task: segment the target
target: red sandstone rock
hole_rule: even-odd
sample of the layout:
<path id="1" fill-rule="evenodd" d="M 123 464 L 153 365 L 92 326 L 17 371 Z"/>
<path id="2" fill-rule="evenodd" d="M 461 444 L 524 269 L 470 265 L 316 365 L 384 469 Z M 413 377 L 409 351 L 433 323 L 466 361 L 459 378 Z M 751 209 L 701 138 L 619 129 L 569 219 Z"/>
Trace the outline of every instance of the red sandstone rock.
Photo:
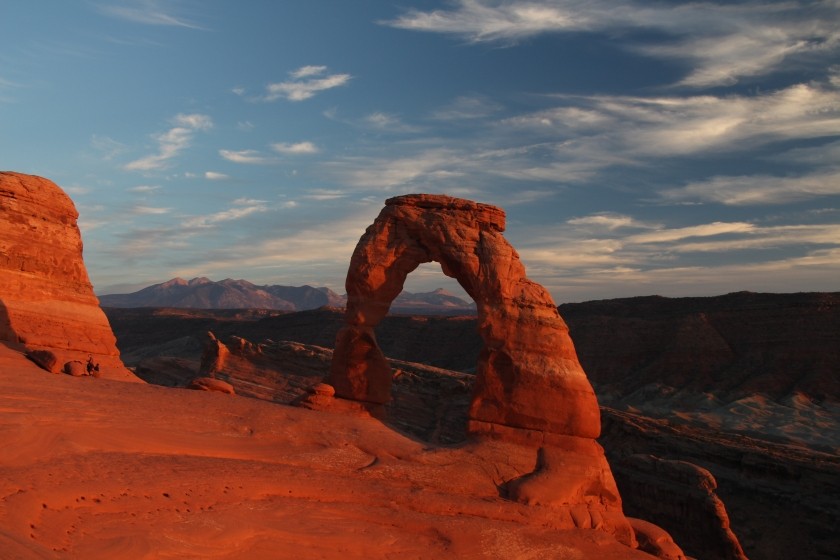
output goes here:
<path id="1" fill-rule="evenodd" d="M 26 353 L 27 358 L 28 358 L 44 370 L 54 373 L 62 373 L 62 366 L 59 362 L 58 357 L 52 352 L 48 350 L 33 350 Z"/>
<path id="2" fill-rule="evenodd" d="M 377 343 L 374 328 L 386 315 L 392 302 L 402 290 L 407 275 L 422 263 L 436 261 L 445 274 L 455 278 L 477 304 L 478 330 L 485 345 L 479 357 L 468 425 L 470 433 L 530 446 L 537 466 L 533 472 L 507 482 L 508 497 L 529 505 L 548 505 L 567 526 L 605 531 L 629 546 L 636 546 L 633 531 L 622 512 L 620 498 L 602 448 L 593 440 L 600 434 L 600 413 L 593 389 L 579 363 L 566 326 L 546 289 L 529 280 L 515 250 L 502 236 L 506 220 L 501 208 L 440 195 L 410 195 L 390 199 L 360 240 L 352 256 L 346 282 L 348 297 L 344 327 L 337 334 L 330 379 L 336 396 L 368 406 L 382 406 L 390 400 L 392 372 Z"/>
<path id="3" fill-rule="evenodd" d="M 568 330 L 546 289 L 528 279 L 517 253 L 502 235 L 505 225 L 504 211 L 493 206 L 440 195 L 409 195 L 388 199 L 383 210 L 358 243 L 351 260 L 346 283 L 348 297 L 345 328 L 338 333 L 330 380 L 339 397 L 372 403 L 386 403 L 390 394 L 390 371 L 376 341 L 373 329 L 383 318 L 401 290 L 407 275 L 423 262 L 437 261 L 446 275 L 456 278 L 478 305 L 478 329 L 485 345 L 479 358 L 476 387 L 469 416 L 478 422 L 594 439 L 601 431 L 596 397 L 578 361 Z"/>
<path id="4" fill-rule="evenodd" d="M 686 560 L 686 557 L 667 532 L 658 526 L 644 520 L 633 518 L 628 518 L 637 538 L 639 549 L 654 555 L 664 560 Z"/>
<path id="5" fill-rule="evenodd" d="M 198 377 L 193 380 L 188 387 L 190 389 L 198 390 L 219 392 L 234 395 L 235 391 L 232 385 L 222 380 L 209 377 Z"/>
<path id="6" fill-rule="evenodd" d="M 88 375 L 85 364 L 80 361 L 76 360 L 72 360 L 65 363 L 63 367 L 63 371 L 65 374 L 77 377 Z"/>
<path id="7" fill-rule="evenodd" d="M 0 171 L 0 305 L 0 341 L 32 351 L 45 350 L 54 353 L 57 363 L 86 359 L 89 354 L 101 365 L 103 377 L 125 380 L 139 381 L 121 362 L 113 333 L 93 291 L 82 258 L 82 241 L 76 222 L 78 214 L 70 198 L 53 182 L 39 177 Z"/>

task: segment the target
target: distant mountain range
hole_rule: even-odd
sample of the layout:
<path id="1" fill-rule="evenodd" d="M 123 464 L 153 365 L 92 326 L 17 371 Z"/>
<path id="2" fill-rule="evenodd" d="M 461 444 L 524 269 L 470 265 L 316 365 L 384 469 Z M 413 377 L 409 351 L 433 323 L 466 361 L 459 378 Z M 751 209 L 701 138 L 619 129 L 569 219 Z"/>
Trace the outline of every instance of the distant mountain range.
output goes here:
<path id="1" fill-rule="evenodd" d="M 268 309 L 286 311 L 300 311 L 314 309 L 325 306 L 344 307 L 347 298 L 325 287 L 268 285 L 256 285 L 248 281 L 228 279 L 216 282 L 203 277 L 187 280 L 176 278 L 163 283 L 150 286 L 133 293 L 104 295 L 98 297 L 103 307 L 129 308 L 142 307 L 165 307 L 199 309 Z M 475 305 L 441 289 L 426 293 L 402 292 L 393 303 L 392 311 L 398 313 L 441 314 L 474 313 Z"/>

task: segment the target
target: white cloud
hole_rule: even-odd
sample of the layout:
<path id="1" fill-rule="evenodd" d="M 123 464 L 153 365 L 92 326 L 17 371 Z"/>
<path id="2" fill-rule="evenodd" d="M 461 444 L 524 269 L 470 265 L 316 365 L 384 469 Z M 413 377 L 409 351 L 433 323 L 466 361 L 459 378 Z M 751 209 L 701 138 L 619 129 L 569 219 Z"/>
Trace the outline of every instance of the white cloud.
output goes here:
<path id="1" fill-rule="evenodd" d="M 212 119 L 209 116 L 201 114 L 178 114 L 173 119 L 174 124 L 192 129 L 205 131 L 210 129 L 213 125 Z"/>
<path id="2" fill-rule="evenodd" d="M 140 205 L 135 205 L 130 208 L 130 213 L 137 215 L 160 215 L 167 214 L 171 212 L 171 208 L 152 207 L 148 206 Z"/>
<path id="3" fill-rule="evenodd" d="M 98 5 L 97 9 L 103 14 L 131 22 L 152 25 L 171 26 L 198 29 L 204 29 L 185 17 L 172 13 L 171 6 L 167 7 L 160 5 L 164 3 L 154 0 L 125 0 L 117 5 Z"/>
<path id="4" fill-rule="evenodd" d="M 276 143 L 271 146 L 273 150 L 279 153 L 289 155 L 314 154 L 319 152 L 318 148 L 314 143 L 307 141 L 296 143 Z"/>
<path id="5" fill-rule="evenodd" d="M 327 66 L 317 65 L 308 65 L 291 72 L 290 74 L 294 79 L 298 79 L 312 76 L 321 74 L 327 71 Z"/>
<path id="6" fill-rule="evenodd" d="M 588 15 L 548 2 L 509 2 L 503 3 L 478 0 L 460 0 L 455 4 L 456 8 L 451 11 L 437 10 L 430 12 L 411 10 L 401 17 L 385 23 L 392 26 L 409 30 L 456 34 L 466 36 L 474 41 L 486 41 L 516 39 L 548 32 L 582 30 L 593 26 Z"/>
<path id="7" fill-rule="evenodd" d="M 678 241 L 685 239 L 700 237 L 708 237 L 736 233 L 753 233 L 755 230 L 755 226 L 749 223 L 741 222 L 727 223 L 723 222 L 714 222 L 712 223 L 686 227 L 669 229 L 662 229 L 646 233 L 637 234 L 630 236 L 626 239 L 626 243 L 639 244 L 664 243 Z"/>
<path id="8" fill-rule="evenodd" d="M 380 189 L 386 190 L 411 183 L 420 180 L 433 180 L 434 175 L 446 171 L 449 166 L 458 165 L 460 160 L 458 153 L 452 150 L 442 149 L 433 149 L 402 157 L 366 158 L 362 157 L 348 158 L 334 162 L 333 167 L 337 173 L 337 178 L 346 184 L 357 187 Z"/>
<path id="9" fill-rule="evenodd" d="M 733 95 L 723 96 L 708 95 L 683 97 L 673 96 L 636 97 L 626 96 L 556 96 L 563 105 L 505 119 L 499 123 L 499 133 L 521 134 L 524 129 L 533 138 L 540 138 L 555 146 L 558 157 L 594 163 L 596 168 L 607 165 L 637 163 L 648 158 L 700 154 L 717 151 L 747 150 L 782 140 L 813 139 L 834 136 L 840 128 L 840 91 L 817 84 L 797 84 L 780 90 L 752 96 Z"/>
<path id="10" fill-rule="evenodd" d="M 381 131 L 403 133 L 409 133 L 420 132 L 420 128 L 406 123 L 398 116 L 382 112 L 375 112 L 365 116 L 362 120 L 363 126 L 371 127 Z"/>
<path id="11" fill-rule="evenodd" d="M 266 92 L 260 99 L 264 101 L 273 101 L 282 98 L 292 101 L 301 101 L 311 98 L 317 93 L 345 85 L 351 78 L 351 74 L 331 74 L 315 78 L 328 70 L 325 66 L 305 66 L 294 71 L 290 72 L 291 80 L 282 82 L 269 84 L 266 88 Z"/>
<path id="12" fill-rule="evenodd" d="M 228 150 L 219 150 L 220 156 L 226 160 L 236 163 L 245 164 L 267 164 L 276 163 L 275 159 L 267 156 L 255 150 L 242 150 L 238 151 Z"/>
<path id="13" fill-rule="evenodd" d="M 840 169 L 816 172 L 796 177 L 779 177 L 763 175 L 729 176 L 718 176 L 702 181 L 693 182 L 681 188 L 666 190 L 660 193 L 662 200 L 671 202 L 692 201 L 713 202 L 730 205 L 783 204 L 823 196 L 840 195 Z"/>
<path id="14" fill-rule="evenodd" d="M 158 152 L 154 154 L 132 161 L 125 165 L 124 169 L 132 171 L 147 171 L 164 169 L 170 166 L 170 161 L 191 145 L 196 130 L 205 131 L 213 127 L 212 120 L 209 116 L 198 114 L 178 114 L 171 120 L 175 126 L 167 131 L 153 136 L 158 145 Z"/>
<path id="15" fill-rule="evenodd" d="M 141 193 L 148 193 L 156 191 L 162 188 L 161 186 L 157 185 L 140 185 L 126 189 L 128 192 Z"/>
<path id="16" fill-rule="evenodd" d="M 332 189 L 314 189 L 305 194 L 304 198 L 321 201 L 338 199 L 348 197 L 348 193 L 344 191 Z"/>
<path id="17" fill-rule="evenodd" d="M 450 10 L 411 10 L 396 19 L 382 23 L 403 29 L 460 35 L 474 42 L 493 41 L 512 42 L 545 33 L 598 32 L 643 29 L 662 31 L 672 38 L 650 46 L 637 38 L 635 43 L 627 43 L 626 47 L 658 58 L 674 58 L 692 63 L 693 67 L 680 83 L 687 86 L 702 86 L 730 84 L 742 77 L 766 74 L 778 68 L 792 56 L 813 55 L 831 57 L 840 45 L 840 32 L 836 23 L 840 17 L 840 6 L 835 2 L 810 3 L 807 7 L 795 2 L 780 3 L 649 3 L 627 0 L 610 1 L 598 0 L 581 1 L 537 0 L 500 2 L 495 0 L 458 0 Z"/>
<path id="18" fill-rule="evenodd" d="M 268 206 L 261 201 L 249 201 L 241 199 L 233 202 L 234 207 L 229 209 L 208 215 L 190 218 L 184 221 L 182 227 L 189 229 L 196 228 L 198 229 L 211 227 L 218 223 L 236 220 L 255 214 L 268 211 Z"/>
<path id="19" fill-rule="evenodd" d="M 205 179 L 217 181 L 215 180 L 225 180 L 231 178 L 227 175 L 219 172 L 207 171 L 204 175 Z"/>
<path id="20" fill-rule="evenodd" d="M 538 277 L 543 285 L 564 299 L 571 299 L 574 294 L 591 297 L 600 291 L 606 297 L 659 293 L 663 295 L 709 295 L 737 289 L 788 292 L 795 286 L 812 285 L 832 289 L 826 280 L 840 272 L 840 223 L 772 225 L 744 222 L 714 222 L 671 228 L 662 226 L 627 235 L 624 223 L 647 225 L 630 216 L 597 214 L 571 220 L 553 228 L 532 226 L 514 233 L 523 240 L 515 244 L 531 278 Z M 709 253 L 724 257 L 710 260 Z M 733 289 L 733 278 L 739 283 Z M 738 253 L 737 259 L 727 256 Z"/>
<path id="21" fill-rule="evenodd" d="M 582 217 L 569 219 L 566 223 L 575 226 L 594 226 L 611 231 L 622 228 L 647 229 L 651 229 L 657 226 L 645 223 L 636 220 L 630 216 L 612 213 L 600 213 Z"/>

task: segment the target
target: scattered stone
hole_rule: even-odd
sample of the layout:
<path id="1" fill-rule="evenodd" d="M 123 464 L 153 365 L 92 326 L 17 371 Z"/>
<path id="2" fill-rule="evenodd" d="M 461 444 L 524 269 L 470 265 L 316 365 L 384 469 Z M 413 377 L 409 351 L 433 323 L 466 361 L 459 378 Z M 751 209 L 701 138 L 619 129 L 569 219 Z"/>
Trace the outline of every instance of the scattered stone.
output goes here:
<path id="1" fill-rule="evenodd" d="M 43 369 L 49 372 L 57 374 L 62 372 L 62 367 L 57 356 L 56 356 L 54 352 L 47 350 L 31 350 L 26 353 L 27 358 L 28 358 Z"/>
<path id="2" fill-rule="evenodd" d="M 196 377 L 188 386 L 189 389 L 218 392 L 234 395 L 236 394 L 234 388 L 231 384 L 219 379 L 208 377 Z"/>
<path id="3" fill-rule="evenodd" d="M 64 373 L 75 377 L 79 377 L 88 375 L 85 364 L 78 360 L 74 360 L 65 363 L 63 367 L 63 371 Z"/>

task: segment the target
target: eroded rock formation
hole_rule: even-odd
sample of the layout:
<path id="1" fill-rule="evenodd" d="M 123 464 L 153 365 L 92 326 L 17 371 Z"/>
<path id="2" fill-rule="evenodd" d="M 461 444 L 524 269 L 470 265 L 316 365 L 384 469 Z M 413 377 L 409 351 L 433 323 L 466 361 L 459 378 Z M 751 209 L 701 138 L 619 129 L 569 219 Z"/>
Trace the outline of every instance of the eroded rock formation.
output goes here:
<path id="1" fill-rule="evenodd" d="M 469 433 L 537 447 L 535 471 L 504 482 L 507 497 L 526 504 L 550 506 L 572 526 L 597 529 L 610 533 L 629 546 L 636 546 L 632 528 L 622 514 L 620 497 L 602 449 L 595 440 L 600 434 L 600 416 L 595 394 L 577 358 L 568 330 L 546 289 L 527 278 L 518 254 L 504 238 L 505 212 L 493 206 L 440 195 L 410 195 L 392 198 L 362 237 L 353 253 L 346 282 L 348 296 L 344 327 L 337 334 L 330 379 L 337 397 L 360 403 L 371 411 L 379 411 L 391 398 L 392 371 L 378 345 L 374 331 L 403 287 L 407 275 L 422 263 L 437 261 L 446 275 L 455 278 L 477 304 L 478 330 L 484 344 L 478 360 L 476 380 L 469 410 Z"/>
<path id="2" fill-rule="evenodd" d="M 86 362 L 89 355 L 99 364 L 102 377 L 129 380 L 138 380 L 124 366 L 120 359 L 114 335 L 93 291 L 82 258 L 82 241 L 76 221 L 78 214 L 70 198 L 53 182 L 39 177 L 0 171 L 0 325 L 0 340 L 21 350 L 51 352 L 54 356 L 46 362 L 55 364 L 53 371 L 58 372 L 64 364 L 74 360 Z"/>
<path id="3" fill-rule="evenodd" d="M 485 344 L 476 367 L 478 377 L 470 412 L 471 432 L 495 432 L 501 427 L 596 439 L 601 430 L 596 396 L 578 361 L 567 328 L 546 289 L 528 279 L 517 253 L 503 236 L 506 215 L 497 207 L 440 195 L 407 195 L 387 200 L 385 208 L 361 238 L 352 256 L 346 283 L 348 298 L 345 325 L 337 336 L 331 378 L 337 396 L 379 406 L 390 399 L 390 369 L 377 344 L 373 328 L 382 320 L 402 288 L 407 275 L 422 263 L 437 261 L 446 275 L 455 278 L 477 304 L 479 332 Z"/>

